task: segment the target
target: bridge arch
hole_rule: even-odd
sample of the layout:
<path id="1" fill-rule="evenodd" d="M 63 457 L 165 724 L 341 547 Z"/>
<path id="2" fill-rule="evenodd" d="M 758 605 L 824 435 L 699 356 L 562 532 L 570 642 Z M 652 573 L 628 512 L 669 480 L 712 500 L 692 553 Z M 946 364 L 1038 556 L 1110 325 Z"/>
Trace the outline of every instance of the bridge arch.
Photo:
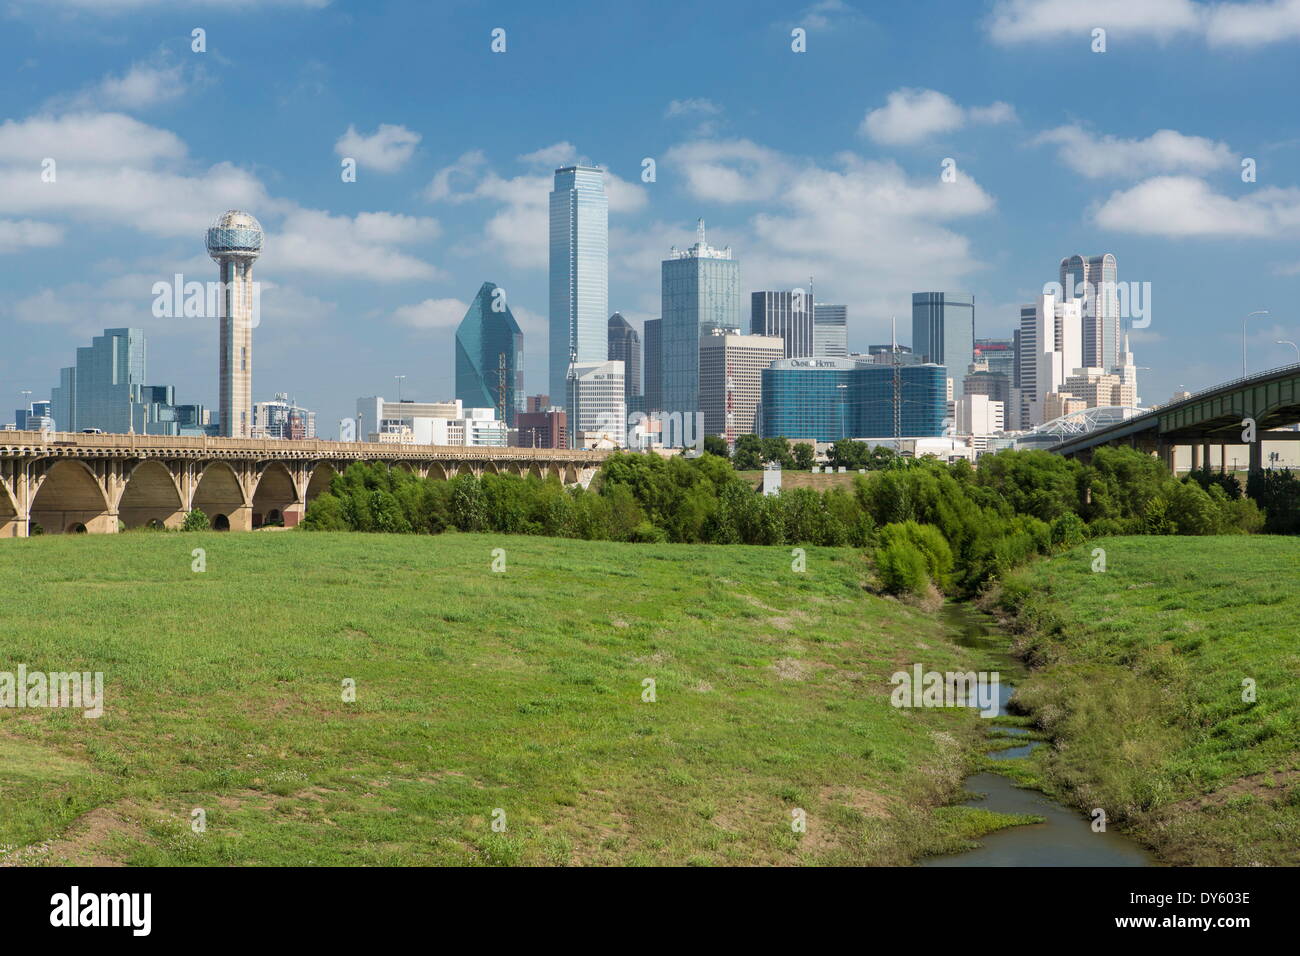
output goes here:
<path id="1" fill-rule="evenodd" d="M 212 461 L 205 467 L 194 493 L 192 507 L 203 512 L 207 517 L 211 526 L 216 529 L 251 530 L 251 509 L 237 475 L 231 466 L 224 461 Z"/>
<path id="2" fill-rule="evenodd" d="M 306 503 L 309 504 L 318 496 L 329 491 L 331 481 L 339 472 L 338 468 L 332 462 L 318 462 L 312 467 L 304 496 Z"/>
<path id="3" fill-rule="evenodd" d="M 253 494 L 251 524 L 254 529 L 268 525 L 295 525 L 301 512 L 297 489 L 292 475 L 283 463 L 277 461 L 270 464 L 262 471 Z"/>
<path id="4" fill-rule="evenodd" d="M 30 520 L 46 534 L 77 533 L 78 529 L 100 533 L 115 533 L 118 529 L 116 513 L 111 509 L 98 479 L 84 462 L 66 459 L 55 462 L 47 472 L 32 502 Z"/>
<path id="5" fill-rule="evenodd" d="M 6 482 L 0 481 L 0 537 L 16 537 L 26 534 L 26 528 L 19 525 L 17 505 L 10 493 Z"/>
<path id="6" fill-rule="evenodd" d="M 430 463 L 428 477 L 437 480 L 446 480 L 448 476 L 447 470 L 441 462 L 434 461 Z"/>
<path id="7" fill-rule="evenodd" d="M 138 463 L 131 471 L 120 497 L 117 510 L 120 519 L 126 528 L 146 527 L 157 523 L 164 527 L 179 527 L 184 521 L 184 504 L 175 478 L 169 469 L 159 460 L 150 459 Z"/>

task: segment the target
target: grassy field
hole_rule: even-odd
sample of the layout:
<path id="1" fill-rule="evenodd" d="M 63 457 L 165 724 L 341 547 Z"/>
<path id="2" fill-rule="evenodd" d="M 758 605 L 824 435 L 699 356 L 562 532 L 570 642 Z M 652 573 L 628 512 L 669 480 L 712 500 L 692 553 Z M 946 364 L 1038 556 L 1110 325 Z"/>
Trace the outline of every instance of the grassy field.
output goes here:
<path id="1" fill-rule="evenodd" d="M 943 671 L 965 660 L 934 616 L 864 592 L 865 559 L 849 549 L 808 549 L 806 573 L 793 573 L 789 549 L 625 544 L 452 534 L 435 537 L 290 532 L 47 537 L 0 545 L 0 670 L 103 671 L 106 713 L 97 721 L 68 710 L 0 709 L 0 861 L 9 864 L 714 864 L 905 863 L 928 851 L 952 850 L 1011 819 L 951 805 L 982 729 L 971 710 L 897 710 L 888 705 L 888 674 L 915 661 Z M 505 573 L 489 570 L 497 547 L 505 548 Z M 807 833 L 791 829 L 794 810 L 807 812 Z M 194 548 L 206 549 L 206 571 L 192 571 Z M 207 815 L 204 834 L 190 829 L 196 808 Z M 356 702 L 343 701 L 343 680 L 355 680 Z M 642 701 L 646 678 L 655 680 L 655 703 Z M 492 830 L 495 810 L 504 811 L 505 832 Z"/>
<path id="2" fill-rule="evenodd" d="M 1104 539 L 1024 569 L 1008 578 L 1003 598 L 1017 605 L 1029 656 L 1047 664 L 1019 689 L 1019 698 L 1055 742 L 1020 764 L 1029 779 L 1086 809 L 1101 807 L 1112 821 L 1124 821 L 1168 863 L 1233 865 L 1300 863 L 1300 599 L 1300 541 L 1282 536 L 1190 538 L 1138 537 Z M 1092 571 L 1095 547 L 1106 550 L 1106 572 Z"/>

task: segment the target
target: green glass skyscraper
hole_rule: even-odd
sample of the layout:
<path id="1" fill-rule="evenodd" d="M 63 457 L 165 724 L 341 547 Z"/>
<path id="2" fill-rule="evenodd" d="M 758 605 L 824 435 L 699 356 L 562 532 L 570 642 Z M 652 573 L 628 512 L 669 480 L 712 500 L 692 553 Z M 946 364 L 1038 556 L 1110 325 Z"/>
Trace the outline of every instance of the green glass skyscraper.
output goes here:
<path id="1" fill-rule="evenodd" d="M 456 332 L 455 377 L 455 396 L 468 408 L 494 408 L 499 419 L 514 427 L 524 391 L 522 366 L 523 334 L 506 302 L 505 291 L 492 282 L 484 282 Z"/>

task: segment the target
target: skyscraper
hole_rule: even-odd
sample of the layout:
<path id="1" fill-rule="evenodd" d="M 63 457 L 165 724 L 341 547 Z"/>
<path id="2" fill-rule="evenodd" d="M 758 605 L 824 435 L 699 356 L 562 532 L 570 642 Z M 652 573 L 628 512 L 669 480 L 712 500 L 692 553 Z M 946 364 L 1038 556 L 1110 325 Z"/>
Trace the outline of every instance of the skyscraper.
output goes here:
<path id="1" fill-rule="evenodd" d="M 91 346 L 77 348 L 76 365 L 60 370 L 60 385 L 51 390 L 51 413 L 57 430 L 70 432 L 94 428 L 110 433 L 124 433 L 175 435 L 178 431 L 172 387 L 168 386 L 146 386 L 146 343 L 142 329 L 118 328 L 105 330 L 103 334 L 93 338 Z"/>
<path id="2" fill-rule="evenodd" d="M 608 275 L 608 202 L 601 168 L 586 166 L 572 166 L 556 169 L 550 198 L 549 263 L 549 390 L 553 400 L 568 395 L 567 381 L 570 363 L 589 365 L 607 361 Z"/>
<path id="3" fill-rule="evenodd" d="M 643 325 L 644 339 L 644 411 L 649 412 L 663 411 L 663 376 L 662 319 L 646 319 Z"/>
<path id="4" fill-rule="evenodd" d="M 738 436 L 757 433 L 757 413 L 760 402 L 762 371 L 785 356 L 783 341 L 776 337 L 720 333 L 702 337 L 700 344 L 700 401 L 705 435 L 720 435 L 732 444 Z"/>
<path id="5" fill-rule="evenodd" d="M 762 435 L 832 442 L 844 438 L 886 438 L 895 436 L 895 369 L 889 366 L 846 358 L 798 358 L 777 360 L 761 372 L 761 403 Z M 942 366 L 923 364 L 898 367 L 898 437 L 932 437 L 942 435 L 945 412 L 946 371 Z"/>
<path id="6" fill-rule="evenodd" d="M 730 247 L 720 250 L 707 245 L 703 220 L 698 223 L 697 241 L 689 250 L 679 251 L 674 248 L 662 265 L 662 408 L 657 410 L 691 416 L 699 411 L 699 350 L 701 337 L 712 333 L 715 328 L 739 330 L 739 263 L 732 258 Z"/>
<path id="7" fill-rule="evenodd" d="M 808 357 L 814 356 L 814 305 L 809 293 L 802 290 L 752 292 L 751 297 L 750 334 L 782 338 L 785 344 L 785 358 Z"/>
<path id="8" fill-rule="evenodd" d="M 507 304 L 503 290 L 491 282 L 484 282 L 455 333 L 455 396 L 468 408 L 494 408 L 498 419 L 513 427 L 523 394 L 523 334 Z"/>
<path id="9" fill-rule="evenodd" d="M 641 337 L 621 314 L 616 312 L 610 318 L 608 324 L 608 359 L 623 362 L 625 370 L 625 395 L 630 405 L 634 398 L 641 395 Z"/>
<path id="10" fill-rule="evenodd" d="M 1082 346 L 1083 366 L 1108 369 L 1116 367 L 1120 364 L 1121 350 L 1121 328 L 1117 284 L 1117 259 L 1112 253 L 1087 257 L 1074 255 L 1062 259 L 1060 263 L 1060 281 L 1063 291 L 1062 298 L 1067 301 L 1076 298 L 1082 299 Z"/>
<path id="11" fill-rule="evenodd" d="M 567 406 L 567 423 L 572 441 L 568 447 L 585 447 L 579 443 L 580 433 L 587 433 L 587 440 L 598 434 L 620 447 L 625 443 L 627 427 L 626 401 L 624 395 L 624 369 L 621 362 L 605 361 L 600 363 L 575 366 L 573 375 L 570 379 Z"/>
<path id="12" fill-rule="evenodd" d="M 218 219 L 215 225 L 207 231 L 206 242 L 208 253 L 218 264 L 221 287 L 218 306 L 220 325 L 219 354 L 219 422 L 222 436 L 230 437 L 250 437 L 252 422 L 252 330 L 257 320 L 258 295 L 253 279 L 253 263 L 260 254 L 264 236 L 259 220 L 244 212 L 232 209 Z"/>
<path id="13" fill-rule="evenodd" d="M 813 356 L 847 357 L 847 309 L 846 305 L 817 303 L 814 306 L 813 337 Z"/>
<path id="14" fill-rule="evenodd" d="M 961 293 L 923 292 L 912 295 L 912 349 L 923 361 L 946 366 L 953 400 L 961 397 L 962 382 L 973 356 L 974 346 L 974 296 Z"/>
<path id="15" fill-rule="evenodd" d="M 1052 293 L 1038 296 L 1033 304 L 1022 307 L 1020 335 L 1021 428 L 1031 427 L 1047 422 L 1045 396 L 1061 390 L 1067 377 L 1081 366 L 1081 300 L 1058 301 Z"/>

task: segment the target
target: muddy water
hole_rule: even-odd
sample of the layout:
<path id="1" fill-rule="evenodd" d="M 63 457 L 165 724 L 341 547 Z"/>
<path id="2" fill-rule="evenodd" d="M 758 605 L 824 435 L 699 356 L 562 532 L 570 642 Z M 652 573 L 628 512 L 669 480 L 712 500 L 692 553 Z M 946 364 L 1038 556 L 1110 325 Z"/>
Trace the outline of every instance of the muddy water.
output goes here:
<path id="1" fill-rule="evenodd" d="M 962 853 L 926 858 L 921 866 L 1148 866 L 1154 863 L 1147 852 L 1116 832 L 1093 833 L 1089 819 L 1039 792 L 1016 787 L 1009 778 L 990 772 L 980 772 L 967 777 L 964 789 L 983 796 L 965 804 L 1007 814 L 1032 814 L 1043 817 L 1046 822 L 1009 828 L 980 837 L 981 847 Z M 965 607 L 950 605 L 943 612 L 947 622 L 958 632 L 957 643 L 978 650 L 1000 674 L 999 715 L 1007 713 L 1006 704 L 1014 690 L 1014 683 L 1026 673 L 1023 667 L 1009 652 L 1009 638 L 998 630 L 990 620 Z M 1022 760 L 1041 743 L 1028 740 L 1025 745 L 988 754 L 995 760 Z M 1018 736 L 1026 731 L 1016 728 L 999 728 Z"/>

